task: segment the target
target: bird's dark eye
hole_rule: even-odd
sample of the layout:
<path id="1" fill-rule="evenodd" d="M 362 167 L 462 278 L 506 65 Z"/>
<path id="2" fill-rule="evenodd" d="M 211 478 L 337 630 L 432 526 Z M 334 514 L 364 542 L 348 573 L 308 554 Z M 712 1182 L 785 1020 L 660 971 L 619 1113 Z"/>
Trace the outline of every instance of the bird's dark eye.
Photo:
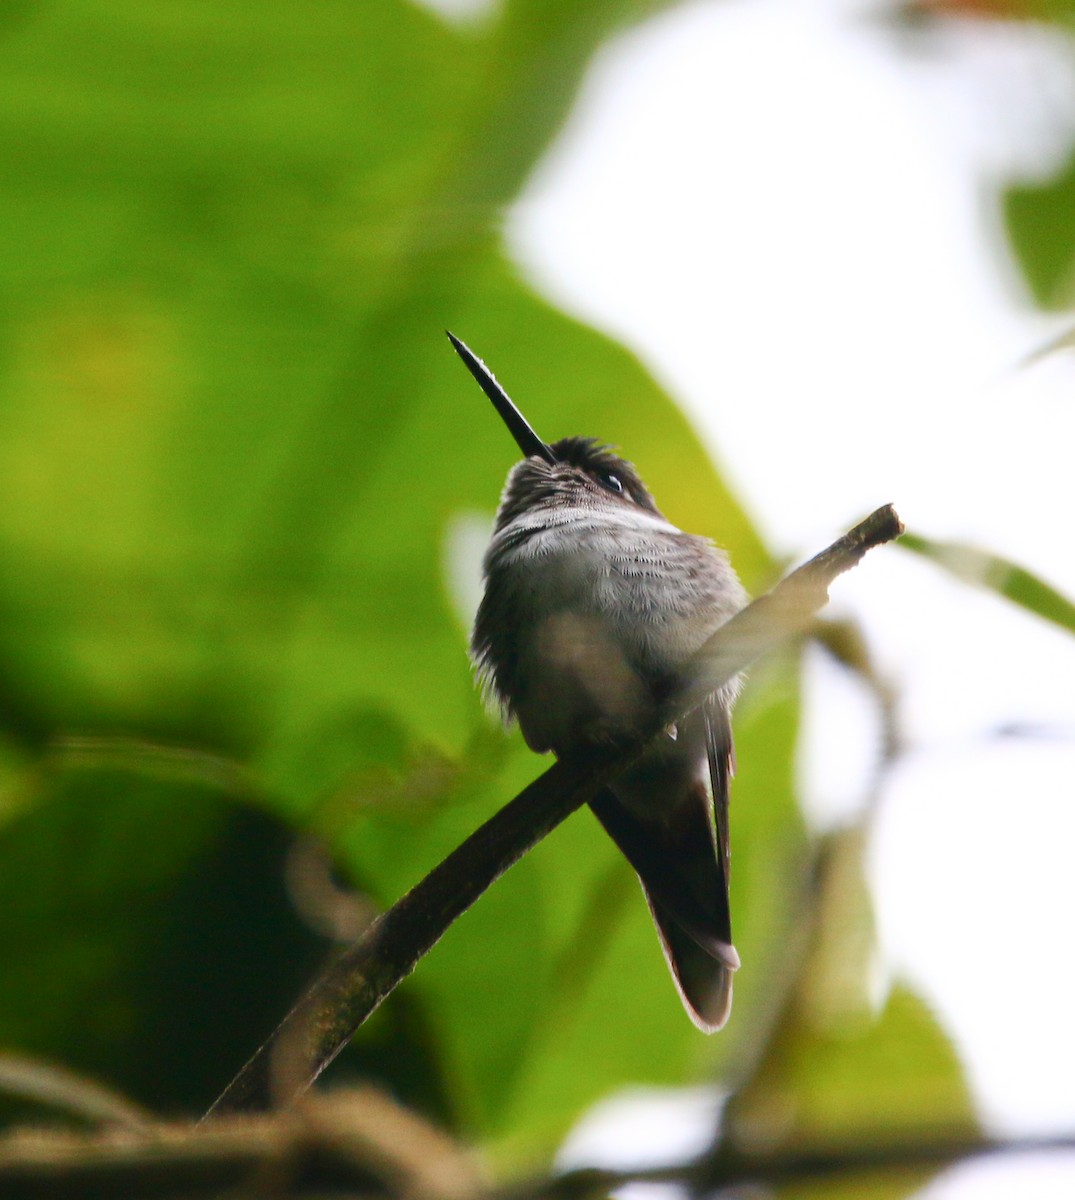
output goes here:
<path id="1" fill-rule="evenodd" d="M 600 483 L 609 491 L 615 493 L 622 493 L 624 490 L 623 485 L 618 476 L 610 472 L 602 472 L 598 477 Z"/>

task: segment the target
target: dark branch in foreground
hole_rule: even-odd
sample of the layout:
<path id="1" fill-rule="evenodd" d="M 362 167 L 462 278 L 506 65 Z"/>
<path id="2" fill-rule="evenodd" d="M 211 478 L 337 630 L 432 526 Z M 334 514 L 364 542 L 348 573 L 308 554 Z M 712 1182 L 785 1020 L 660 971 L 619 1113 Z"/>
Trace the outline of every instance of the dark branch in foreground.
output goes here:
<path id="1" fill-rule="evenodd" d="M 885 1141 L 835 1144 L 830 1148 L 764 1151 L 754 1154 L 724 1146 L 715 1157 L 698 1162 L 637 1171 L 615 1171 L 587 1168 L 567 1172 L 540 1185 L 525 1186 L 502 1193 L 500 1200 L 597 1200 L 631 1183 L 669 1183 L 687 1186 L 692 1195 L 710 1195 L 755 1184 L 770 1187 L 888 1172 L 939 1169 L 971 1158 L 1002 1155 L 1075 1152 L 1075 1137 L 1068 1135 L 1003 1139 L 991 1139 L 969 1134 L 950 1137 L 893 1138 Z"/>
<path id="2" fill-rule="evenodd" d="M 896 1139 L 834 1144 L 828 1147 L 774 1148 L 750 1154 L 723 1147 L 715 1158 L 636 1171 L 580 1169 L 495 1189 L 490 1186 L 472 1155 L 437 1129 L 375 1090 L 340 1089 L 307 1098 L 284 1113 L 225 1116 L 199 1127 L 165 1122 L 85 1132 L 59 1128 L 17 1129 L 0 1137 L 0 1195 L 49 1200 L 102 1200 L 107 1197 L 165 1200 L 271 1195 L 277 1200 L 304 1200 L 323 1195 L 360 1200 L 604 1200 L 613 1191 L 633 1182 L 675 1184 L 693 1196 L 743 1195 L 745 1189 L 843 1182 L 861 1181 L 860 1192 L 869 1192 L 867 1181 L 926 1174 L 975 1157 L 1045 1153 L 1069 1155 L 1075 1150 L 1075 1136 L 1063 1135 L 995 1140 L 968 1135 L 940 1137 L 925 1132 L 917 1141 L 910 1132 Z"/>
<path id="3" fill-rule="evenodd" d="M 575 762 L 559 761 L 486 822 L 401 899 L 370 925 L 361 938 L 338 955 L 212 1106 L 208 1115 L 226 1111 L 261 1109 L 292 1098 L 307 1088 L 335 1057 L 359 1027 L 462 913 L 503 873 L 555 827 L 643 753 L 649 741 L 737 675 L 757 657 L 806 627 L 828 598 L 826 590 L 836 577 L 857 564 L 868 549 L 898 537 L 903 528 L 892 506 L 884 506 L 722 626 L 695 655 L 690 685 L 669 698 L 654 724 L 633 747 L 595 750 Z"/>

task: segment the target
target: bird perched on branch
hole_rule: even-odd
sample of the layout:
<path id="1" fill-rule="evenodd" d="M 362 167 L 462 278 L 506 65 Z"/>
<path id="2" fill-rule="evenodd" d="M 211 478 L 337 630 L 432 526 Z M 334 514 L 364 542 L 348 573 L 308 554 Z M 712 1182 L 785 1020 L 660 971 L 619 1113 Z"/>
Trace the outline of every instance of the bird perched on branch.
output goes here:
<path id="1" fill-rule="evenodd" d="M 525 457 L 508 474 L 484 564 L 485 586 L 470 645 L 480 682 L 508 718 L 516 719 L 530 748 L 568 758 L 591 746 L 631 740 L 651 725 L 662 699 L 679 686 L 686 661 L 748 599 L 725 554 L 707 539 L 682 532 L 663 517 L 634 468 L 595 440 L 571 436 L 548 445 L 540 439 L 481 360 L 450 333 L 453 345 L 508 427 Z M 729 865 L 728 798 L 734 760 L 730 715 L 736 688 L 730 685 L 659 737 L 641 758 L 592 799 L 589 806 L 639 875 L 675 985 L 693 1022 L 707 1033 L 721 1028 L 730 1013 L 733 975 L 740 962 L 732 941 L 728 891 Z"/>

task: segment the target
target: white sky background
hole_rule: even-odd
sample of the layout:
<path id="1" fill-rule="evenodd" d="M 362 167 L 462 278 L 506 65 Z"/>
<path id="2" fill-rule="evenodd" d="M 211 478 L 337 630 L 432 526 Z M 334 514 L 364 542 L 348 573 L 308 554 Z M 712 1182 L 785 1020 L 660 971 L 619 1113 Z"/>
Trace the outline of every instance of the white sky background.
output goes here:
<path id="1" fill-rule="evenodd" d="M 913 43 L 869 18 L 867 7 L 834 0 L 719 0 L 680 7 L 621 38 L 596 60 L 573 118 L 507 223 L 510 246 L 530 278 L 554 302 L 630 345 L 689 413 L 776 552 L 807 556 L 878 504 L 893 500 L 910 528 L 943 539 L 966 539 L 1010 556 L 1075 596 L 1075 353 L 1021 370 L 1019 361 L 1064 326 L 1034 313 L 1006 251 L 989 182 L 1007 171 L 1041 178 L 1061 162 L 1075 133 L 1075 50 L 1040 28 L 982 23 L 951 28 L 939 41 Z M 1070 916 L 1075 910 L 1075 640 L 905 554 L 886 549 L 836 585 L 833 610 L 855 613 L 900 694 L 910 750 L 885 791 L 872 865 L 884 957 L 928 998 L 956 1041 L 986 1121 L 999 1133 L 1075 1129 L 1075 959 Z M 803 764 L 811 819 L 820 827 L 847 814 L 862 792 L 869 734 L 835 671 L 817 662 Z M 1075 1159 L 1019 1162 L 968 1166 L 929 1185 L 929 1200 L 1008 1195 L 1018 1188 L 1022 1200 L 1073 1194 Z M 1010 726 L 1037 728 L 1035 738 L 997 736 Z"/>

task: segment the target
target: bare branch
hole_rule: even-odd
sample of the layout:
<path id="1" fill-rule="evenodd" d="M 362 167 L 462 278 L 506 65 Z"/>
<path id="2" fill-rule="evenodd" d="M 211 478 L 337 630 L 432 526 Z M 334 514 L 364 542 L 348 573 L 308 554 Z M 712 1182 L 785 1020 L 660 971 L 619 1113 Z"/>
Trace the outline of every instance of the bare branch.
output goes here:
<path id="1" fill-rule="evenodd" d="M 231 1196 L 311 1197 L 331 1187 L 333 1196 L 386 1200 L 601 1200 L 630 1183 L 673 1183 L 695 1196 L 741 1195 L 750 1185 L 771 1188 L 826 1180 L 846 1183 L 879 1175 L 931 1172 L 976 1157 L 1050 1153 L 1069 1155 L 1075 1148 L 1075 1135 L 993 1139 L 965 1131 L 902 1133 L 855 1142 L 765 1148 L 750 1152 L 725 1146 L 714 1157 L 639 1170 L 578 1169 L 492 1189 L 472 1155 L 420 1117 L 372 1089 L 339 1089 L 321 1096 L 308 1096 L 285 1112 L 225 1117 L 194 1129 L 188 1123 L 152 1122 L 138 1128 L 114 1128 L 90 1134 L 51 1128 L 16 1128 L 0 1137 L 0 1195 L 62 1200 L 139 1196 L 142 1200 Z"/>
<path id="2" fill-rule="evenodd" d="M 149 1121 L 150 1115 L 125 1097 L 97 1082 L 61 1066 L 14 1053 L 0 1053 L 0 1095 L 16 1096 L 35 1103 L 54 1107 L 84 1120 L 99 1124 L 139 1128 Z"/>
<path id="3" fill-rule="evenodd" d="M 245 1065 L 207 1114 L 270 1107 L 274 1101 L 286 1102 L 307 1088 L 336 1056 L 359 1027 L 465 910 L 505 871 L 568 816 L 642 754 L 650 740 L 736 676 L 757 657 L 806 627 L 827 598 L 827 589 L 837 576 L 857 564 L 868 549 L 898 537 L 903 528 L 892 506 L 884 506 L 722 626 L 694 657 L 690 686 L 670 698 L 649 730 L 634 746 L 592 750 L 571 763 L 560 760 L 470 836 L 329 965 L 270 1038 Z"/>
<path id="4" fill-rule="evenodd" d="M 104 1200 L 108 1197 L 158 1200 L 275 1197 L 349 1196 L 366 1200 L 477 1200 L 489 1191 L 476 1161 L 446 1134 L 374 1088 L 335 1090 L 330 1095 L 310 1096 L 283 1113 L 230 1116 L 193 1129 L 188 1122 L 147 1122 L 139 1127 L 106 1129 L 89 1134 L 66 1129 L 21 1127 L 0 1134 L 0 1195 L 48 1200 Z"/>
<path id="5" fill-rule="evenodd" d="M 944 1137 L 932 1134 L 918 1138 L 894 1135 L 891 1139 L 834 1144 L 830 1147 L 807 1147 L 751 1153 L 723 1145 L 714 1157 L 686 1164 L 631 1171 L 583 1168 L 528 1185 L 521 1185 L 499 1193 L 498 1200 L 598 1200 L 631 1183 L 671 1183 L 683 1185 L 693 1195 L 718 1195 L 730 1189 L 737 1195 L 746 1185 L 776 1187 L 821 1179 L 845 1179 L 877 1172 L 900 1172 L 940 1169 L 971 1158 L 1016 1154 L 1069 1153 L 1075 1149 L 1075 1135 L 1059 1134 L 1054 1136 L 995 1139 L 967 1132 Z"/>

